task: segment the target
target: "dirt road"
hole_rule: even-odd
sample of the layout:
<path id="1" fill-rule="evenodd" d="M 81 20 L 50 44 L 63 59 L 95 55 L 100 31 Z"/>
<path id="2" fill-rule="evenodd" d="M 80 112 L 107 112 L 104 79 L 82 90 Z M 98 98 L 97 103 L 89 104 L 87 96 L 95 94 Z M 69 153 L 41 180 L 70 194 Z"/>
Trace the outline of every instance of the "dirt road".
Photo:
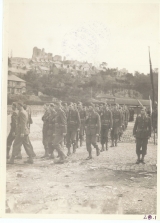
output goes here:
<path id="1" fill-rule="evenodd" d="M 136 165 L 135 144 L 122 142 L 116 148 L 109 148 L 109 150 L 102 153 L 96 158 L 96 152 L 93 148 L 93 153 L 94 159 L 89 161 L 85 160 L 88 155 L 84 143 L 83 147 L 77 149 L 76 153 L 71 156 L 65 164 L 54 164 L 53 160 L 40 159 L 44 152 L 43 146 L 41 140 L 41 133 L 42 123 L 40 117 L 33 117 L 34 123 L 31 128 L 31 133 L 30 138 L 33 144 L 37 157 L 32 165 L 22 163 L 28 157 L 22 149 L 23 160 L 16 160 L 16 165 L 7 165 L 7 181 L 6 185 L 8 205 L 12 213 L 65 214 L 145 214 L 156 214 L 157 179 L 156 160 L 157 148 L 151 142 L 148 146 L 148 153 L 146 157 L 146 164 L 142 164 Z M 128 131 L 130 131 L 133 124 L 130 124 Z M 63 152 L 67 152 L 66 147 Z"/>

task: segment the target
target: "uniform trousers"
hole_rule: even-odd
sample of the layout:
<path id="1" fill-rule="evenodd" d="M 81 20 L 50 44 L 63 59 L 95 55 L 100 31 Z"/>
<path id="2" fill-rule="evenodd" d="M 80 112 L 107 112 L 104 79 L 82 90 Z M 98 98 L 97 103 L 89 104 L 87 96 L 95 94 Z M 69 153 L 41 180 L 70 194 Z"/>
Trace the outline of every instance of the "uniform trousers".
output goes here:
<path id="1" fill-rule="evenodd" d="M 8 136 L 7 139 L 7 153 L 9 154 L 12 144 L 15 139 L 15 134 L 13 137 L 13 133 L 15 132 L 11 131 L 10 131 Z"/>
<path id="2" fill-rule="evenodd" d="M 30 144 L 29 136 L 28 135 L 24 135 L 24 137 L 22 137 L 18 134 L 19 135 L 16 135 L 13 145 L 12 156 L 17 156 L 18 154 L 21 150 L 21 146 L 23 145 L 25 150 L 27 154 L 27 155 L 31 157 L 32 156 L 32 152 Z"/>
<path id="3" fill-rule="evenodd" d="M 102 144 L 108 143 L 108 136 L 109 130 L 109 126 L 105 125 L 102 125 L 101 128 L 101 144 L 104 145 Z"/>
<path id="4" fill-rule="evenodd" d="M 55 136 L 52 144 L 54 149 L 56 149 L 57 152 L 60 158 L 66 157 L 65 156 L 65 155 L 62 150 L 62 145 L 61 147 L 64 138 L 62 134 L 56 134 Z"/>
<path id="5" fill-rule="evenodd" d="M 95 146 L 93 147 L 97 149 L 98 149 L 97 140 L 97 136 L 95 135 L 86 135 L 86 143 L 87 151 L 90 152 L 91 150 L 91 145 Z"/>
<path id="6" fill-rule="evenodd" d="M 66 142 L 66 147 L 69 148 L 72 146 L 70 145 L 76 142 L 77 134 L 77 129 L 73 128 L 75 127 L 71 127 L 67 129 Z"/>
<path id="7" fill-rule="evenodd" d="M 141 155 L 146 155 L 147 154 L 147 150 L 148 138 L 136 138 L 136 154 L 138 155 L 143 154 Z M 142 151 L 141 149 L 142 147 Z"/>

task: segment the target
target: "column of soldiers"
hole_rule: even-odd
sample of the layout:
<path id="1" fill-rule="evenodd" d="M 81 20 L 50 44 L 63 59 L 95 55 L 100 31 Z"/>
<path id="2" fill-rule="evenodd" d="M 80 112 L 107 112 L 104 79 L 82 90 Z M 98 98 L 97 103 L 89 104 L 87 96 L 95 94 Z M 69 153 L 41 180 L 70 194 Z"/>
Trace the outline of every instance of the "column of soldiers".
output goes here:
<path id="1" fill-rule="evenodd" d="M 40 158 L 55 159 L 54 150 L 56 150 L 59 158 L 59 162 L 64 162 L 67 156 L 69 156 L 73 153 L 76 153 L 77 148 L 82 146 L 84 141 L 86 141 L 86 147 L 88 154 L 87 159 L 92 159 L 92 147 L 94 147 L 96 151 L 96 155 L 99 156 L 100 152 L 107 151 L 109 147 L 109 138 L 111 138 L 111 147 L 117 146 L 118 143 L 121 139 L 123 133 L 127 128 L 129 117 L 129 112 L 126 106 L 121 107 L 117 104 L 111 105 L 107 104 L 95 105 L 91 103 L 85 106 L 80 102 L 76 103 L 71 103 L 67 106 L 66 102 L 62 107 L 62 102 L 44 104 L 44 114 L 42 117 L 43 124 L 42 133 L 42 141 L 44 148 L 44 155 Z M 7 159 L 9 159 L 8 163 L 13 165 L 15 158 L 22 158 L 21 151 L 21 146 L 23 145 L 29 158 L 26 162 L 32 164 L 33 162 L 33 158 L 36 156 L 29 138 L 30 126 L 32 122 L 30 109 L 27 110 L 25 105 L 21 102 L 12 104 L 11 129 L 7 139 Z M 68 151 L 66 156 L 63 151 L 64 144 Z M 8 156 L 13 142 L 13 148 L 11 157 Z M 98 145 L 99 141 L 101 144 L 101 151 Z M 16 112 L 18 108 L 19 112 Z"/>

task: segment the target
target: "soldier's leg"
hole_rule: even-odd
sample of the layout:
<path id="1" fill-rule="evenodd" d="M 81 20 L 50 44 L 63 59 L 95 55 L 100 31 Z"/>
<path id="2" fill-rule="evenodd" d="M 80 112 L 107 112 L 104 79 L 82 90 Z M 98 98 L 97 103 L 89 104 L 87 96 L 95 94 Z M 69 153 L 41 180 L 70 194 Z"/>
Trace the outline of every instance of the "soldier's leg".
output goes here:
<path id="1" fill-rule="evenodd" d="M 109 128 L 107 128 L 106 131 L 106 143 L 105 141 L 106 145 L 106 152 L 108 149 L 108 140 Z"/>
<path id="2" fill-rule="evenodd" d="M 117 128 L 116 127 L 114 136 L 115 142 L 115 146 L 117 146 L 117 142 L 118 138 L 119 128 Z"/>
<path id="3" fill-rule="evenodd" d="M 13 148 L 11 157 L 8 163 L 9 164 L 14 164 L 15 155 L 16 156 L 17 156 L 20 150 L 23 143 L 23 138 L 19 135 L 18 134 L 15 138 L 13 145 Z"/>
<path id="4" fill-rule="evenodd" d="M 86 158 L 88 159 L 92 159 L 92 154 L 91 141 L 91 135 L 86 135 L 86 144 L 87 150 L 89 154 L 90 155 Z"/>
<path id="5" fill-rule="evenodd" d="M 112 142 L 111 147 L 114 147 L 114 127 L 111 131 L 111 140 Z"/>
<path id="6" fill-rule="evenodd" d="M 105 138 L 105 130 L 103 126 L 101 126 L 101 146 L 102 144 L 101 152 L 105 151 L 104 150 Z"/>
<path id="7" fill-rule="evenodd" d="M 140 138 L 136 138 L 136 149 L 137 159 L 138 157 L 136 164 L 139 164 L 140 162 L 140 157 L 141 151 L 140 151 L 142 143 L 142 139 Z"/>
<path id="8" fill-rule="evenodd" d="M 78 131 L 77 130 L 76 137 L 76 147 L 78 148 L 79 147 L 78 143 L 79 139 Z"/>
<path id="9" fill-rule="evenodd" d="M 60 156 L 60 161 L 64 161 L 65 158 L 66 160 L 66 155 L 63 153 L 61 145 L 63 141 L 63 135 L 57 134 L 59 135 L 56 135 L 53 142 L 53 146 L 56 150 L 58 154 L 59 158 Z"/>
<path id="10" fill-rule="evenodd" d="M 95 149 L 96 147 L 96 153 L 98 157 L 100 154 L 100 150 L 97 143 L 97 139 L 96 135 L 92 135 L 91 138 L 91 143 L 94 147 Z"/>
<path id="11" fill-rule="evenodd" d="M 71 140 L 73 147 L 73 154 L 74 152 L 75 154 L 77 145 L 76 140 L 77 130 L 74 130 L 74 128 L 71 134 Z"/>
<path id="12" fill-rule="evenodd" d="M 30 140 L 30 139 L 29 137 L 29 142 L 32 154 L 32 157 L 36 157 L 36 155 L 34 151 L 33 146 Z"/>
<path id="13" fill-rule="evenodd" d="M 47 131 L 47 129 L 44 129 L 43 132 L 43 143 L 45 151 L 45 153 L 41 158 L 49 157 L 48 148 L 49 150 L 48 145 L 48 137 L 46 133 Z"/>
<path id="14" fill-rule="evenodd" d="M 67 129 L 66 142 L 66 146 L 68 150 L 67 156 L 71 155 L 70 146 L 71 148 L 71 130 L 69 129 Z"/>
<path id="15" fill-rule="evenodd" d="M 24 162 L 27 163 L 33 164 L 33 158 L 32 157 L 33 153 L 32 155 L 32 150 L 30 146 L 30 141 L 29 143 L 30 140 L 28 135 L 25 135 L 22 140 L 23 145 L 25 150 L 29 157 L 30 158 L 26 161 Z"/>
<path id="16" fill-rule="evenodd" d="M 141 162 L 144 163 L 144 158 L 147 153 L 147 148 L 148 140 L 149 139 L 146 138 L 142 139 L 142 157 Z"/>
<path id="17" fill-rule="evenodd" d="M 9 154 L 12 144 L 15 139 L 15 136 L 13 136 L 13 132 L 10 131 L 10 132 L 7 138 L 7 154 L 6 155 L 8 160 L 9 158 Z"/>

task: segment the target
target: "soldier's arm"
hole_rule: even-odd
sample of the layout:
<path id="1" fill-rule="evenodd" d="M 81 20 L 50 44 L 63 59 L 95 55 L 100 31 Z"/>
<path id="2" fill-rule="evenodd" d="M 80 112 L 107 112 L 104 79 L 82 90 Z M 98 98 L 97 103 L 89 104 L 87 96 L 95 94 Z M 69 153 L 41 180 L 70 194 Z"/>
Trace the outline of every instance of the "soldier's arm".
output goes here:
<path id="1" fill-rule="evenodd" d="M 18 120 L 18 116 L 16 112 L 14 112 L 12 116 L 11 130 L 14 132 L 15 132 Z"/>

